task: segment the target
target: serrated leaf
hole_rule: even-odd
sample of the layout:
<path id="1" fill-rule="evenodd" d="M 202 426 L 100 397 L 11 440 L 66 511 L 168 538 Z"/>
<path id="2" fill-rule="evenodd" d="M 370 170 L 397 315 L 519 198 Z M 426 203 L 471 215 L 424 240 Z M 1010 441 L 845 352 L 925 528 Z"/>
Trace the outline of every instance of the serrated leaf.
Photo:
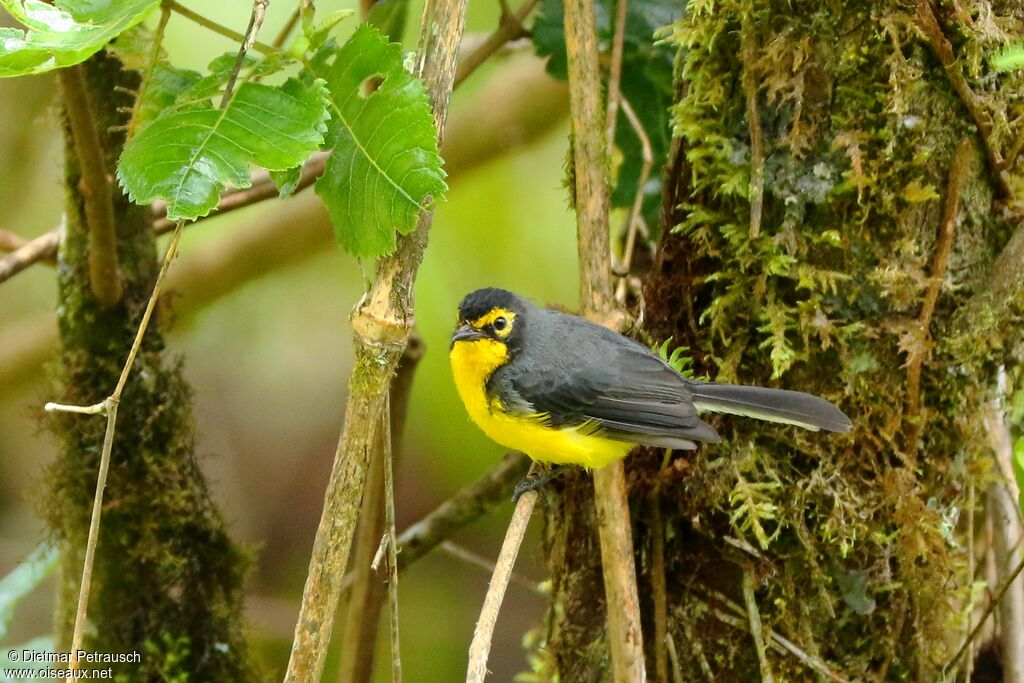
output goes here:
<path id="1" fill-rule="evenodd" d="M 250 166 L 255 165 L 271 170 L 286 170 L 301 164 L 322 143 L 327 117 L 324 81 L 318 80 L 308 87 L 292 79 L 280 87 L 251 83 L 241 84 L 224 110 L 216 109 L 209 103 L 185 103 L 166 111 L 134 137 L 124 149 L 118 167 L 118 179 L 133 201 L 146 205 L 159 198 L 167 202 L 167 217 L 172 220 L 196 218 L 207 214 L 216 206 L 221 192 L 229 186 L 241 188 L 250 186 Z"/>
<path id="2" fill-rule="evenodd" d="M 316 188 L 329 211 L 337 240 L 342 247 L 358 257 L 377 258 L 395 249 L 396 233 L 407 234 L 414 229 L 419 211 L 439 200 L 447 188 L 430 107 L 423 85 L 403 68 L 400 45 L 388 43 L 376 29 L 363 24 L 342 48 L 331 55 L 320 54 L 313 62 L 316 74 L 327 81 L 330 92 L 331 121 L 328 128 L 334 148 Z M 364 91 L 364 83 L 383 78 L 373 92 Z"/>
<path id="3" fill-rule="evenodd" d="M 278 197 L 285 198 L 291 196 L 295 191 L 301 179 L 302 166 L 297 166 L 290 169 L 275 171 L 269 171 L 269 176 L 278 189 Z"/>
<path id="4" fill-rule="evenodd" d="M 158 63 L 152 68 L 134 125 L 136 130 L 142 130 L 150 123 L 172 107 L 184 93 L 195 87 L 203 77 L 197 71 L 178 69 L 164 63 Z"/>
<path id="5" fill-rule="evenodd" d="M 26 29 L 0 27 L 0 78 L 40 73 L 80 63 L 98 51 L 113 38 L 142 21 L 146 15 L 160 4 L 159 0 L 56 0 L 51 4 L 37 0 L 0 0 L 0 4 Z"/>

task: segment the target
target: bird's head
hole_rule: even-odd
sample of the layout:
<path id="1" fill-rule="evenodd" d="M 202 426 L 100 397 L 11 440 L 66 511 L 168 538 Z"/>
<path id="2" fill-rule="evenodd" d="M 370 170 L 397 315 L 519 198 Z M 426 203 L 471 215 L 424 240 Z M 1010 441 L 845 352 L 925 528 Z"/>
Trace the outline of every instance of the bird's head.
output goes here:
<path id="1" fill-rule="evenodd" d="M 451 338 L 451 347 L 453 354 L 458 349 L 464 354 L 489 357 L 496 366 L 511 359 L 521 348 L 528 310 L 533 308 L 529 302 L 516 294 L 502 289 L 488 288 L 474 291 L 466 296 L 459 305 L 458 324 Z"/>

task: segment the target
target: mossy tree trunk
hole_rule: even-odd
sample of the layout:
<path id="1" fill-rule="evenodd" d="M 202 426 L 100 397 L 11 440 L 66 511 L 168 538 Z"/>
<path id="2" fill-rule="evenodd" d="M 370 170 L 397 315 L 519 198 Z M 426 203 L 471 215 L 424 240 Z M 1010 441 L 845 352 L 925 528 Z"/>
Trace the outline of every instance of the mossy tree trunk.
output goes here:
<path id="1" fill-rule="evenodd" d="M 680 48 L 680 87 L 673 114 L 679 139 L 665 172 L 666 213 L 655 264 L 644 285 L 648 339 L 688 346 L 698 377 L 805 390 L 835 400 L 855 422 L 852 435 L 815 433 L 733 417 L 711 418 L 724 443 L 691 452 L 636 451 L 627 462 L 650 676 L 665 678 L 666 644 L 654 638 L 659 584 L 666 592 L 666 623 L 684 680 L 755 681 L 770 673 L 783 681 L 816 677 L 797 657 L 769 647 L 762 663 L 749 631 L 754 604 L 766 638 L 778 633 L 846 679 L 934 681 L 967 632 L 963 609 L 967 588 L 965 545 L 955 526 L 971 483 L 982 481 L 988 456 L 979 415 L 998 367 L 1018 343 L 1019 330 L 1005 324 L 972 329 L 958 312 L 988 285 L 993 263 L 1019 222 L 1006 179 L 997 176 L 991 159 L 1010 157 L 1014 141 L 1006 122 L 1018 118 L 1022 78 L 985 74 L 983 58 L 1024 29 L 1015 3 L 903 4 L 892 2 L 692 2 L 670 38 Z M 603 593 L 592 496 L 585 473 L 573 473 L 548 506 L 546 536 L 554 599 L 545 630 L 546 667 L 566 682 L 608 680 Z M 947 264 L 942 264 L 944 211 L 958 191 Z M 930 16 L 959 61 L 945 69 Z M 933 313 L 925 310 L 931 283 L 941 283 Z M 763 215 L 751 209 L 763 177 Z M 920 362 L 919 388 L 907 377 Z M 952 86 L 961 74 L 971 93 Z M 659 579 L 662 538 L 665 582 Z"/>
<path id="2" fill-rule="evenodd" d="M 139 652 L 141 664 L 128 663 L 115 670 L 129 680 L 243 681 L 255 677 L 242 635 L 243 580 L 248 559 L 229 539 L 193 453 L 194 430 L 189 389 L 181 375 L 180 362 L 164 358 L 164 342 L 157 324 L 150 325 L 121 399 L 92 584 L 86 649 L 114 653 Z M 148 207 L 134 206 L 114 187 L 118 266 L 124 284 L 123 299 L 111 310 L 104 310 L 93 296 L 89 281 L 88 239 L 79 164 L 67 125 L 65 192 L 66 229 L 58 260 L 58 311 L 61 345 L 60 382 L 54 393 L 60 402 L 87 405 L 101 401 L 114 389 L 159 269 Z M 47 475 L 49 490 L 45 518 L 64 548 L 57 620 L 58 650 L 67 651 L 73 622 L 106 419 L 63 413 L 52 418 L 51 426 L 60 444 L 60 456 Z M 92 111 L 111 178 L 124 141 L 123 125 L 139 82 L 138 74 L 122 69 L 118 61 L 101 53 L 85 64 L 84 75 Z"/>

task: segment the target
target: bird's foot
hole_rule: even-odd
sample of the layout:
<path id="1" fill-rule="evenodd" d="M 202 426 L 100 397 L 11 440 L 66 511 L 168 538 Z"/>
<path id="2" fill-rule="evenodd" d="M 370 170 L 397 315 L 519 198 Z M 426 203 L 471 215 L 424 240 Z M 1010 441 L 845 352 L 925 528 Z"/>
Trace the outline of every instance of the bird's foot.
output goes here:
<path id="1" fill-rule="evenodd" d="M 512 503 L 516 504 L 521 496 L 528 491 L 537 491 L 541 493 L 544 486 L 559 475 L 566 469 L 565 464 L 551 467 L 545 471 L 542 469 L 536 473 L 532 471 L 516 485 L 512 499 Z"/>

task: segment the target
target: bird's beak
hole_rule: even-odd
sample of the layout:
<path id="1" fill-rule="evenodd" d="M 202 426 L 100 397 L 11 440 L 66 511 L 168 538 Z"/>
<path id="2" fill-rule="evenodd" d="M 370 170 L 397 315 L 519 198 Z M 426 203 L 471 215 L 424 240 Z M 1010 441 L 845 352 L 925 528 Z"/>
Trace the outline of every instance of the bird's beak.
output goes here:
<path id="1" fill-rule="evenodd" d="M 451 346 L 452 348 L 457 341 L 472 341 L 484 338 L 487 336 L 486 335 L 468 323 L 464 323 L 456 329 L 451 338 Z"/>

